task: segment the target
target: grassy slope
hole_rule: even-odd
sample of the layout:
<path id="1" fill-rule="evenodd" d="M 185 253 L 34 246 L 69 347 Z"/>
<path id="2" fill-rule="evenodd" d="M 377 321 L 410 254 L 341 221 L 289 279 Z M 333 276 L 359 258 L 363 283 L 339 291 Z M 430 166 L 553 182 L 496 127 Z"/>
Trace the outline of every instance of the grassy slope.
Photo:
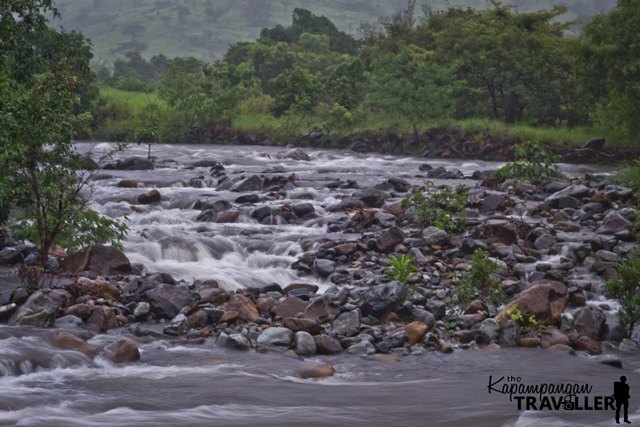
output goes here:
<path id="1" fill-rule="evenodd" d="M 388 16 L 406 4 L 406 0 L 57 0 L 56 3 L 62 14 L 62 25 L 68 30 L 81 31 L 92 40 L 97 64 L 110 65 L 116 56 L 131 49 L 120 46 L 133 40 L 131 35 L 123 34 L 122 30 L 128 24 L 139 23 L 144 29 L 144 33 L 136 37 L 136 41 L 146 46 L 142 53 L 146 58 L 161 53 L 169 57 L 182 56 L 193 56 L 207 60 L 220 59 L 230 44 L 240 41 L 254 40 L 259 34 L 261 28 L 290 23 L 292 10 L 297 7 L 307 8 L 316 14 L 327 16 L 342 30 L 356 34 L 362 22 L 376 22 L 380 16 Z M 542 0 L 534 2 L 526 0 L 512 0 L 523 11 L 545 8 L 557 3 L 565 4 L 571 8 L 567 18 L 581 20 L 613 5 L 614 0 Z M 487 5 L 486 0 L 429 0 L 428 4 L 434 9 L 444 8 L 446 4 L 482 7 Z M 207 4 L 216 9 L 220 15 L 215 21 L 205 16 L 204 11 Z M 179 13 L 182 7 L 189 12 L 181 19 Z"/>

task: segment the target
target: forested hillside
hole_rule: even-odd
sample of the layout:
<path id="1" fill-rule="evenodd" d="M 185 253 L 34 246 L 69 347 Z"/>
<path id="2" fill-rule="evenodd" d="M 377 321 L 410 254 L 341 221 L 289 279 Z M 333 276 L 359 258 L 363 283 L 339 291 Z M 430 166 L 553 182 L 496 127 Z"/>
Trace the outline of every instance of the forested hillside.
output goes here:
<path id="1" fill-rule="evenodd" d="M 219 59 L 231 44 L 240 41 L 255 40 L 262 28 L 288 24 L 294 8 L 306 8 L 315 14 L 328 17 L 341 30 L 357 36 L 361 23 L 374 23 L 381 17 L 390 15 L 407 5 L 407 0 L 187 0 L 58 0 L 56 4 L 62 14 L 62 25 L 68 30 L 80 31 L 93 41 L 95 61 L 102 65 L 110 65 L 116 57 L 134 50 L 146 58 L 162 53 L 168 57 L 191 56 L 205 60 Z M 615 0 L 542 0 L 533 2 L 525 0 L 511 0 L 503 2 L 514 4 L 522 11 L 548 9 L 557 4 L 566 6 L 569 12 L 561 18 L 585 22 L 594 15 L 604 10 L 609 10 L 615 5 Z M 436 11 L 451 6 L 486 7 L 490 5 L 487 0 L 426 0 L 418 3 L 417 14 L 419 20 L 424 6 Z"/>

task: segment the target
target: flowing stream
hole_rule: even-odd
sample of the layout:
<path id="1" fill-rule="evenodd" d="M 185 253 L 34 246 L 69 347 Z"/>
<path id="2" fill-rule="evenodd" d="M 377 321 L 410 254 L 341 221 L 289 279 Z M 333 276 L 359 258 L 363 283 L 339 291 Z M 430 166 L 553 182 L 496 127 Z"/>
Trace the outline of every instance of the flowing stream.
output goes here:
<path id="1" fill-rule="evenodd" d="M 99 358 L 93 360 L 80 353 L 49 348 L 45 338 L 49 331 L 3 326 L 0 330 L 0 425 L 39 426 L 388 426 L 584 426 L 607 426 L 613 424 L 613 411 L 522 411 L 506 395 L 488 392 L 489 377 L 516 376 L 524 383 L 572 383 L 592 385 L 592 395 L 610 395 L 620 374 L 628 376 L 631 387 L 631 422 L 640 423 L 640 358 L 623 355 L 624 369 L 617 369 L 579 357 L 532 349 L 458 350 L 451 354 L 364 359 L 348 355 L 312 358 L 333 363 L 337 374 L 324 380 L 302 380 L 294 374 L 303 361 L 282 355 L 261 355 L 223 350 L 208 339 L 203 345 L 182 345 L 161 341 L 142 344 L 140 362 L 116 367 Z M 93 178 L 95 208 L 108 216 L 125 218 L 131 230 L 125 244 L 125 254 L 146 271 L 169 273 L 178 280 L 215 280 L 228 289 L 277 283 L 283 286 L 300 279 L 291 264 L 323 238 L 345 238 L 345 234 L 333 234 L 329 224 L 344 213 L 331 213 L 328 209 L 355 190 L 349 187 L 369 188 L 395 176 L 416 185 L 424 183 L 424 173 L 419 170 L 421 163 L 458 169 L 467 177 L 477 170 L 495 169 L 499 163 L 472 161 L 442 160 L 308 149 L 309 161 L 287 158 L 288 149 L 269 147 L 158 145 L 151 147 L 157 168 L 150 171 L 99 170 Z M 296 186 L 281 191 L 240 193 L 219 189 L 207 166 L 193 166 L 203 160 L 222 163 L 230 178 L 265 173 L 286 177 L 295 174 Z M 318 217 L 293 225 L 275 219 L 265 226 L 250 217 L 255 206 L 312 203 Z M 240 212 L 236 223 L 197 222 L 200 210 L 192 208 L 197 201 L 212 203 L 224 199 Z M 157 188 L 162 198 L 161 204 L 136 205 L 137 196 Z M 563 172 L 576 176 L 596 170 L 591 166 L 561 165 Z M 79 144 L 79 150 L 105 154 L 114 144 Z M 132 146 L 113 159 L 146 155 L 147 146 Z M 263 199 L 252 204 L 234 202 L 238 195 L 257 193 Z M 118 337 L 100 334 L 89 342 L 102 345 Z M 325 280 L 306 275 L 303 282 L 329 286 Z M 480 182 L 463 179 L 446 183 L 474 186 Z M 123 179 L 139 183 L 131 189 L 117 186 Z M 338 188 L 326 188 L 330 182 L 338 182 Z"/>

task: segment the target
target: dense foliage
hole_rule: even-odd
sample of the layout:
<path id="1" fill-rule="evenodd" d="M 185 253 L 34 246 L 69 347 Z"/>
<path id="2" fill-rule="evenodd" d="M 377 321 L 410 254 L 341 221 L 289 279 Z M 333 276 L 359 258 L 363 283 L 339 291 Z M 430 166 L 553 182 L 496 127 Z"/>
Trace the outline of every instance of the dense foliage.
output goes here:
<path id="1" fill-rule="evenodd" d="M 90 209 L 84 192 L 87 188 L 88 174 L 82 171 L 84 162 L 73 146 L 72 137 L 80 133 L 91 118 L 90 110 L 96 89 L 91 86 L 93 75 L 89 67 L 90 48 L 86 40 L 80 34 L 59 32 L 47 28 L 43 12 L 56 12 L 50 1 L 38 0 L 4 1 L 0 7 L 0 168 L 3 172 L 0 178 L 0 223 L 9 223 L 18 236 L 39 244 L 40 259 L 44 264 L 52 244 L 61 244 L 67 249 L 76 249 L 82 244 L 122 237 L 126 227 L 113 220 L 103 217 Z"/>
<path id="2" fill-rule="evenodd" d="M 620 323 L 625 329 L 627 337 L 631 337 L 635 326 L 640 322 L 640 255 L 636 254 L 617 266 L 618 277 L 613 278 L 606 283 L 605 292 L 609 297 L 617 300 L 620 305 L 620 309 L 618 315 Z"/>
<path id="3" fill-rule="evenodd" d="M 364 27 L 361 40 L 339 31 L 331 21 L 303 9 L 294 9 L 291 25 L 263 29 L 257 41 L 233 43 L 222 60 L 209 64 L 194 58 L 167 58 L 159 54 L 147 60 L 134 51 L 114 64 L 113 74 L 101 69 L 103 81 L 115 88 L 159 94 L 169 107 L 169 111 L 153 106 L 130 112 L 115 130 L 113 118 L 122 112 L 122 106 L 111 102 L 101 108 L 103 121 L 97 126 L 97 134 L 106 138 L 121 136 L 134 141 L 139 127 L 148 128 L 148 121 L 163 124 L 157 134 L 159 140 L 176 141 L 212 125 L 224 123 L 249 131 L 264 132 L 277 139 L 320 129 L 329 134 L 380 128 L 413 133 L 415 141 L 424 129 L 447 120 L 496 120 L 504 123 L 534 126 L 594 126 L 597 131 L 631 140 L 639 134 L 636 117 L 640 111 L 637 92 L 640 55 L 635 28 L 640 18 L 640 9 L 635 2 L 620 1 L 616 9 L 591 21 L 580 38 L 566 36 L 572 24 L 563 20 L 566 10 L 559 6 L 546 11 L 522 12 L 493 0 L 489 9 L 451 8 L 436 12 L 425 10 L 423 19 L 417 18 L 416 1 L 410 0 L 405 9 L 373 26 Z"/>

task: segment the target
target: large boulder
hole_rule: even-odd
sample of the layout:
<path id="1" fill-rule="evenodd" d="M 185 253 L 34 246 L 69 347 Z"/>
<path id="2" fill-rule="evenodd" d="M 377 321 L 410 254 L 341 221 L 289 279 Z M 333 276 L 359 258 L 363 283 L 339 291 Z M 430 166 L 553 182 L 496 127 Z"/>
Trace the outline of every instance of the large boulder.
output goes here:
<path id="1" fill-rule="evenodd" d="M 508 304 L 507 308 L 497 319 L 501 324 L 508 320 L 508 314 L 517 308 L 521 311 L 523 318 L 527 319 L 533 314 L 538 324 L 552 326 L 557 324 L 565 307 L 567 299 L 567 287 L 562 283 L 550 280 L 540 280 L 532 284 L 529 288 L 522 292 L 513 300 Z"/>
<path id="2" fill-rule="evenodd" d="M 605 217 L 602 224 L 596 231 L 597 233 L 604 234 L 610 234 L 622 236 L 626 236 L 629 232 L 633 224 L 617 212 L 615 211 L 610 211 Z"/>
<path id="3" fill-rule="evenodd" d="M 67 292 L 63 290 L 41 290 L 33 293 L 21 307 L 13 314 L 9 320 L 9 324 L 14 325 L 23 325 L 41 327 L 48 327 L 52 326 L 57 316 L 58 311 L 67 305 L 71 300 L 71 295 Z"/>
<path id="4" fill-rule="evenodd" d="M 144 204 L 142 205 L 159 203 L 162 201 L 162 197 L 159 191 L 155 189 L 146 193 L 139 195 L 137 199 L 138 204 Z"/>
<path id="5" fill-rule="evenodd" d="M 283 319 L 290 318 L 295 318 L 299 313 L 303 313 L 309 305 L 309 302 L 304 301 L 296 297 L 290 296 L 283 301 L 271 310 L 274 315 Z"/>
<path id="6" fill-rule="evenodd" d="M 257 175 L 253 175 L 235 184 L 231 189 L 231 191 L 236 192 L 248 192 L 257 191 L 261 190 L 263 184 L 263 180 Z"/>
<path id="7" fill-rule="evenodd" d="M 599 308 L 591 306 L 583 307 L 574 314 L 574 329 L 578 336 L 582 336 L 583 335 L 595 340 L 599 340 L 604 339 L 607 333 L 606 316 L 604 312 Z"/>
<path id="8" fill-rule="evenodd" d="M 384 313 L 394 311 L 400 306 L 407 296 L 407 290 L 405 286 L 398 281 L 393 281 L 388 283 L 377 285 L 370 289 L 362 296 L 360 308 L 363 316 L 372 315 L 378 317 Z"/>
<path id="9" fill-rule="evenodd" d="M 581 198 L 590 195 L 592 190 L 584 185 L 580 184 L 578 185 L 571 185 L 563 189 L 552 194 L 545 199 L 545 203 L 551 207 L 560 209 L 568 207 L 576 209 Z"/>
<path id="10" fill-rule="evenodd" d="M 107 164 L 103 169 L 110 170 L 151 170 L 155 168 L 151 160 L 140 157 L 131 157 L 125 159 L 119 160 L 114 164 Z"/>
<path id="11" fill-rule="evenodd" d="M 323 295 L 323 296 L 316 298 L 304 311 L 303 317 L 309 319 L 322 323 L 329 321 L 333 321 L 338 315 L 340 312 L 340 307 L 335 302 L 331 295 Z"/>
<path id="12" fill-rule="evenodd" d="M 116 274 L 121 273 L 132 273 L 132 268 L 129 259 L 125 256 L 123 252 L 112 246 L 100 245 L 93 245 L 85 248 L 74 254 L 68 256 L 62 263 L 62 268 L 66 271 L 73 272 L 86 271 L 90 271 L 100 275 Z"/>
<path id="13" fill-rule="evenodd" d="M 47 337 L 47 341 L 54 347 L 65 350 L 69 350 L 78 351 L 86 355 L 91 358 L 95 357 L 100 352 L 99 348 L 68 332 L 60 331 L 52 334 Z"/>
<path id="14" fill-rule="evenodd" d="M 150 304 L 153 311 L 158 317 L 168 319 L 173 319 L 180 311 L 184 307 L 192 303 L 192 299 L 191 292 L 187 286 L 179 285 L 161 285 L 144 293 L 144 295 Z"/>

